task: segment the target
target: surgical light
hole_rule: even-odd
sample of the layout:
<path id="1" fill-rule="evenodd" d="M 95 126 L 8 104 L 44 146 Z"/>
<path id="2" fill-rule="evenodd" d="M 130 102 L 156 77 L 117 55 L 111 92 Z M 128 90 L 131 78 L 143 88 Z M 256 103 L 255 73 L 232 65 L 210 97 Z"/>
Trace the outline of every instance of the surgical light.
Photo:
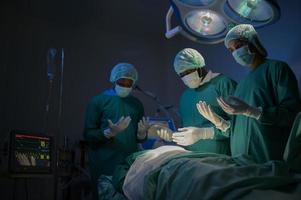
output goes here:
<path id="1" fill-rule="evenodd" d="M 225 9 L 229 15 L 231 17 L 239 23 L 250 23 L 257 27 L 266 25 L 273 21 L 274 21 L 279 18 L 280 15 L 279 10 L 280 10 L 277 4 L 269 3 L 268 1 L 264 0 L 228 0 L 225 6 L 226 6 Z M 229 7 L 228 9 L 226 8 Z"/>
<path id="2" fill-rule="evenodd" d="M 166 16 L 166 37 L 171 38 L 176 34 L 180 33 L 191 40 L 201 43 L 209 44 L 218 43 L 222 41 L 229 30 L 237 24 L 246 23 L 252 24 L 255 28 L 262 27 L 272 23 L 278 20 L 280 16 L 280 10 L 275 0 L 220 0 L 170 0 L 171 7 L 169 9 Z M 177 17 L 179 25 L 173 28 L 171 26 L 171 20 L 173 13 Z"/>
<path id="3" fill-rule="evenodd" d="M 180 2 L 193 6 L 205 6 L 209 5 L 215 1 L 216 0 L 179 0 Z"/>
<path id="4" fill-rule="evenodd" d="M 223 19 L 216 13 L 210 10 L 201 10 L 199 11 L 193 11 L 187 14 L 185 24 L 187 24 L 187 27 L 193 31 L 197 34 L 204 36 L 209 35 L 213 35 L 221 33 L 226 29 L 226 26 Z"/>

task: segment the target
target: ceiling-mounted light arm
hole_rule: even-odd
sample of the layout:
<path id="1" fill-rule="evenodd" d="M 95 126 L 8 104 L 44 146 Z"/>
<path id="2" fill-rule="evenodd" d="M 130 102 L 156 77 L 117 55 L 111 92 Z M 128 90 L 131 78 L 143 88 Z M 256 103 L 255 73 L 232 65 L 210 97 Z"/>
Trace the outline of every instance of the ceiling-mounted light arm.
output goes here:
<path id="1" fill-rule="evenodd" d="M 173 37 L 177 34 L 181 32 L 182 30 L 183 29 L 179 26 L 174 27 L 176 28 L 171 28 L 171 20 L 173 13 L 173 9 L 174 8 L 170 7 L 166 15 L 166 30 L 165 37 L 169 39 Z"/>
<path id="2" fill-rule="evenodd" d="M 170 7 L 166 15 L 166 30 L 165 35 L 168 39 L 173 37 L 179 33 L 184 36 L 193 41 L 204 44 L 213 44 L 222 42 L 230 28 L 237 24 L 250 24 L 257 28 L 271 24 L 277 21 L 280 17 L 280 8 L 277 3 L 277 0 L 170 0 Z M 177 21 L 173 28 L 171 25 L 173 15 Z"/>

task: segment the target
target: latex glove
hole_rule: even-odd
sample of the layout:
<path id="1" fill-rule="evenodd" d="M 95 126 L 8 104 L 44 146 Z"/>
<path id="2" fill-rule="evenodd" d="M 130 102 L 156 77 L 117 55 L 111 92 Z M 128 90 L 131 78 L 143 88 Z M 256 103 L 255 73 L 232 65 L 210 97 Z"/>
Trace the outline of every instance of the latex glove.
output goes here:
<path id="1" fill-rule="evenodd" d="M 221 97 L 217 98 L 217 101 L 223 110 L 229 114 L 236 115 L 245 115 L 245 116 L 254 118 L 258 120 L 260 117 L 262 113 L 262 109 L 260 108 L 254 107 L 249 105 L 240 99 L 236 97 L 232 96 L 231 95 L 227 101 Z"/>
<path id="2" fill-rule="evenodd" d="M 174 134 L 170 131 L 167 130 L 169 129 L 159 129 L 161 130 L 157 130 L 157 135 L 162 139 L 166 141 L 171 142 L 172 140 L 172 134 Z"/>
<path id="3" fill-rule="evenodd" d="M 201 139 L 213 139 L 214 135 L 214 129 L 212 128 L 206 128 L 188 127 L 184 127 L 186 128 L 181 128 L 177 130 L 180 132 L 177 132 L 173 133 L 172 137 L 173 141 L 177 143 L 178 145 L 185 146 L 191 145 L 195 143 Z"/>
<path id="4" fill-rule="evenodd" d="M 123 115 L 119 120 L 119 121 L 114 124 L 111 120 L 108 120 L 109 125 L 108 129 L 104 130 L 104 134 L 107 138 L 111 138 L 116 136 L 117 134 L 121 132 L 127 128 L 131 121 L 131 120 L 130 116 L 127 116 L 126 119 Z"/>
<path id="5" fill-rule="evenodd" d="M 196 106 L 200 114 L 205 118 L 215 125 L 216 127 L 217 128 L 224 132 L 230 127 L 230 122 L 229 122 L 225 120 L 214 112 L 211 108 L 209 104 L 208 106 L 204 101 L 200 101 L 200 102 L 196 104 Z"/>
<path id="6" fill-rule="evenodd" d="M 139 121 L 138 125 L 137 138 L 141 140 L 145 138 L 150 127 L 149 121 L 148 117 L 146 120 L 145 117 L 143 117 L 142 120 Z"/>

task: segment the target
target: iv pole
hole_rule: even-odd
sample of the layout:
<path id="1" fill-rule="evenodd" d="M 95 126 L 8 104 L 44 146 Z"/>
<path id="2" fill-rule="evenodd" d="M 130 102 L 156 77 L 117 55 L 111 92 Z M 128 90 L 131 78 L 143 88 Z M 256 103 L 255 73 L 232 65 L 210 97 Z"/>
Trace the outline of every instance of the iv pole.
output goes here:
<path id="1" fill-rule="evenodd" d="M 58 191 L 57 193 L 58 185 L 58 150 L 59 138 L 61 131 L 62 113 L 62 109 L 63 91 L 63 85 L 64 67 L 64 50 L 62 47 L 60 54 L 60 66 L 59 64 L 60 70 L 60 76 L 59 85 L 60 83 L 59 90 L 59 100 L 58 104 L 59 106 L 57 124 L 57 129 L 55 139 L 55 150 L 54 157 L 55 155 L 54 161 L 55 159 L 54 176 L 54 191 L 55 189 L 54 196 L 55 194 L 54 198 L 55 200 L 57 199 Z"/>

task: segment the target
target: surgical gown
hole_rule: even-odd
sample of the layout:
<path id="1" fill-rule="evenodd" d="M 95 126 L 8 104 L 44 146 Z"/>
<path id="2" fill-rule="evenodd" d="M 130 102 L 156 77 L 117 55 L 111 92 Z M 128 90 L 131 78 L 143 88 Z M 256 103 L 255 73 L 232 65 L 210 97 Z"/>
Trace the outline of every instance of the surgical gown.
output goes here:
<path id="1" fill-rule="evenodd" d="M 89 104 L 87 109 L 84 134 L 85 139 L 89 145 L 89 165 L 93 181 L 96 182 L 100 174 L 107 175 L 112 175 L 116 165 L 123 161 L 128 156 L 132 153 L 137 151 L 137 143 L 140 142 L 137 138 L 137 124 L 144 114 L 144 109 L 142 103 L 136 98 L 130 95 L 130 96 L 123 98 L 118 97 L 113 89 L 109 89 L 99 95 L 94 97 Z M 108 139 L 104 136 L 103 131 L 108 128 L 108 119 L 115 123 L 123 116 L 130 116 L 132 120 L 127 128 L 123 131 L 119 133 L 112 139 Z"/>
<path id="2" fill-rule="evenodd" d="M 290 131 L 293 122 L 296 115 L 300 110 L 300 99 L 298 89 L 298 84 L 295 75 L 286 63 L 279 61 L 271 60 L 267 60 L 249 73 L 246 78 L 239 83 L 234 94 L 236 96 L 243 100 L 251 106 L 262 107 L 263 111 L 259 120 L 248 117 L 242 115 L 238 115 L 234 117 L 231 135 L 231 150 L 232 156 L 243 154 L 247 154 L 253 157 L 257 162 L 262 163 L 271 160 L 281 160 Z"/>
<path id="3" fill-rule="evenodd" d="M 220 96 L 225 97 L 233 94 L 235 90 L 236 82 L 232 80 L 221 74 L 220 74 L 208 82 L 195 89 L 186 89 L 182 95 L 180 101 L 180 114 L 183 127 L 193 126 L 194 127 L 214 127 L 214 131 L 215 135 L 213 139 L 200 140 L 192 145 L 185 147 L 187 150 L 194 151 L 210 152 L 215 153 L 226 154 L 230 154 L 229 139 L 229 135 L 230 129 L 225 132 L 220 131 L 219 129 L 215 128 L 213 124 L 201 115 L 198 111 L 196 107 L 196 103 L 200 101 L 204 101 L 211 106 L 211 107 L 218 115 L 227 120 L 229 120 L 229 116 L 220 108 L 217 102 L 216 98 Z"/>

